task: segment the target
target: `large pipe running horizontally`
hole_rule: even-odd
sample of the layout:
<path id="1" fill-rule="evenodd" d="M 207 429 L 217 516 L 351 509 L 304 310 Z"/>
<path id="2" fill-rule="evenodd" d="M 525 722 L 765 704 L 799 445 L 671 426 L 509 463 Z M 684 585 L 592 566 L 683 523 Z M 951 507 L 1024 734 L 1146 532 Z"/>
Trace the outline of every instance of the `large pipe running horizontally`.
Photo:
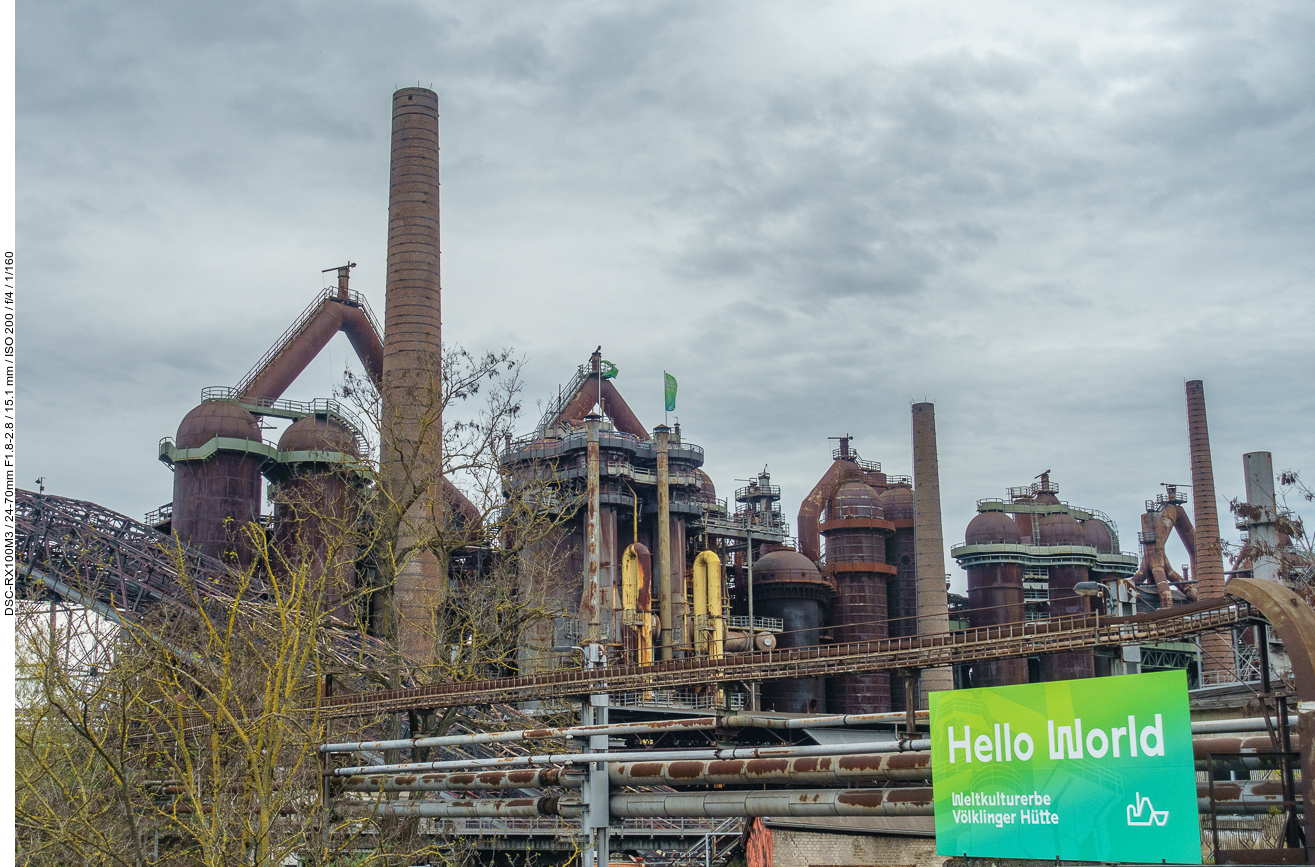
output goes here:
<path id="1" fill-rule="evenodd" d="M 917 752 L 825 757 L 809 757 L 789 759 L 717 760 L 624 763 L 609 765 L 610 782 L 619 786 L 701 786 L 781 784 L 852 785 L 863 782 L 884 781 L 918 782 L 931 780 L 931 752 Z"/>
<path id="2" fill-rule="evenodd" d="M 787 817 L 860 816 L 913 816 L 932 815 L 932 791 L 930 787 L 917 788 L 816 790 L 737 791 L 681 793 L 625 793 L 611 797 L 611 814 L 615 818 Z"/>
<path id="3" fill-rule="evenodd" d="M 375 815 L 432 818 L 534 818 L 542 816 L 556 816 L 575 818 L 582 815 L 583 807 L 579 798 L 540 797 L 540 798 L 431 800 L 413 801 L 391 801 L 343 805 L 348 809 Z"/>
<path id="4" fill-rule="evenodd" d="M 609 812 L 613 819 L 646 818 L 681 819 L 685 818 L 897 816 L 934 816 L 932 788 L 926 787 L 822 790 L 813 789 L 795 790 L 694 792 L 676 793 L 650 792 L 617 794 L 610 797 Z M 545 797 L 537 798 L 397 801 L 349 804 L 347 809 L 378 815 L 441 818 L 475 817 L 498 818 L 530 818 L 542 816 L 580 817 L 583 809 L 579 799 L 572 797 Z M 1276 781 L 1215 782 L 1213 794 L 1216 812 L 1228 815 L 1269 813 L 1282 805 L 1282 784 Z M 1210 784 L 1197 783 L 1197 809 L 1200 814 L 1210 813 Z"/>
<path id="5" fill-rule="evenodd" d="M 585 738 L 596 735 L 616 736 L 739 728 L 803 729 L 900 722 L 907 717 L 902 711 L 866 714 L 813 716 L 782 718 L 743 714 L 736 714 L 720 718 L 714 716 L 663 721 L 552 728 L 406 739 L 331 743 L 319 747 L 320 753 L 342 753 L 529 741 L 558 738 Z M 1198 721 L 1190 723 L 1193 735 L 1263 732 L 1268 730 L 1266 719 L 1256 717 Z M 1299 717 L 1290 714 L 1289 724 L 1296 727 Z M 927 719 L 927 711 L 917 711 L 916 718 Z"/>
<path id="6" fill-rule="evenodd" d="M 353 766 L 334 769 L 333 774 L 337 776 L 453 770 L 465 768 L 494 768 L 521 765 L 558 765 L 570 763 L 697 760 L 783 758 L 925 751 L 932 747 L 929 739 L 908 741 L 879 741 L 834 745 L 731 748 L 708 750 L 664 750 L 549 754 L 516 756 L 487 759 L 463 759 L 401 764 Z"/>
<path id="7" fill-rule="evenodd" d="M 376 751 L 392 749 L 423 748 L 475 744 L 504 743 L 559 738 L 585 738 L 597 735 L 628 735 L 707 730 L 718 728 L 718 717 L 698 717 L 666 721 L 577 726 L 406 739 L 378 741 L 331 743 L 319 747 L 321 753 Z"/>
<path id="8" fill-rule="evenodd" d="M 514 789 L 530 789 L 560 786 L 579 789 L 584 778 L 580 775 L 572 775 L 559 768 L 538 768 L 504 771 L 495 771 L 417 775 L 364 774 L 349 778 L 341 785 L 344 791 L 360 792 L 447 791 L 484 791 Z"/>

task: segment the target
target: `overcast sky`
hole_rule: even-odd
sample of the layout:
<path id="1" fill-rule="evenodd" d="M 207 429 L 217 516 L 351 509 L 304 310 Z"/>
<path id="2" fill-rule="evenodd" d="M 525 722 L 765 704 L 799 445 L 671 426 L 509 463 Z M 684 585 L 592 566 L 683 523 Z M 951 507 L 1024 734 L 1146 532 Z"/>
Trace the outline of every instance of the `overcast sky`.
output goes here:
<path id="1" fill-rule="evenodd" d="M 155 452 L 207 385 L 233 385 L 324 285 L 320 270 L 355 260 L 354 284 L 382 315 L 391 91 L 418 82 L 441 94 L 444 337 L 476 351 L 510 346 L 526 357 L 527 420 L 599 343 L 621 372 L 616 384 L 648 427 L 661 423 L 662 369 L 680 378 L 678 413 L 686 439 L 703 445 L 720 492 L 767 465 L 790 515 L 830 462 L 829 436 L 851 433 L 862 456 L 910 473 L 910 402 L 936 402 L 946 546 L 959 542 L 977 501 L 1050 469 L 1064 499 L 1110 513 L 1132 552 L 1142 504 L 1166 482 L 1190 482 L 1183 381 L 1204 379 L 1220 502 L 1242 494 L 1241 453 L 1269 449 L 1277 467 L 1315 471 L 1315 237 L 1315 7 L 1307 2 L 855 3 L 467 2 L 18 2 L 17 70 L 21 485 L 87 499 L 136 517 L 171 499 L 171 477 Z M 327 397 L 351 352 L 340 335 L 286 397 Z"/>

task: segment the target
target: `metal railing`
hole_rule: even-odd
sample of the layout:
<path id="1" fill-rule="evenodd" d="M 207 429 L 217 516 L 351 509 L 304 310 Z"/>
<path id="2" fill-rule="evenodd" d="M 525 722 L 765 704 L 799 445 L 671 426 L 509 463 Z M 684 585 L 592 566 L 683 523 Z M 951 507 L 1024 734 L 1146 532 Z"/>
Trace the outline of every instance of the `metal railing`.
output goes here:
<path id="1" fill-rule="evenodd" d="M 869 461 L 861 459 L 858 452 L 851 448 L 842 453 L 841 449 L 838 447 L 833 450 L 832 454 L 833 460 L 845 459 L 854 463 L 866 472 L 881 472 L 881 463 L 877 461 Z"/>
<path id="2" fill-rule="evenodd" d="M 782 618 L 760 617 L 754 616 L 753 621 L 753 630 L 760 631 L 778 632 L 783 630 L 783 622 Z M 730 615 L 723 617 L 728 628 L 749 630 L 749 616 Z"/>
<path id="3" fill-rule="evenodd" d="M 593 373 L 588 365 L 580 365 L 575 375 L 566 387 L 560 390 L 558 396 L 549 400 L 547 407 L 536 428 L 535 438 L 541 439 L 547 436 L 550 429 L 557 420 L 563 410 L 575 396 L 582 385 Z"/>
<path id="4" fill-rule="evenodd" d="M 202 401 L 231 401 L 256 414 L 274 415 L 278 417 L 298 419 L 313 415 L 322 415 L 334 419 L 348 428 L 353 435 L 360 455 L 365 456 L 369 454 L 369 445 L 364 433 L 367 427 L 357 414 L 335 399 L 318 398 L 311 401 L 297 401 L 286 399 L 272 399 L 260 397 L 244 397 L 240 388 L 221 386 L 210 386 L 202 389 Z"/>
<path id="5" fill-rule="evenodd" d="M 173 511 L 173 502 L 169 502 L 145 514 L 145 523 L 152 526 L 156 526 L 172 519 Z"/>

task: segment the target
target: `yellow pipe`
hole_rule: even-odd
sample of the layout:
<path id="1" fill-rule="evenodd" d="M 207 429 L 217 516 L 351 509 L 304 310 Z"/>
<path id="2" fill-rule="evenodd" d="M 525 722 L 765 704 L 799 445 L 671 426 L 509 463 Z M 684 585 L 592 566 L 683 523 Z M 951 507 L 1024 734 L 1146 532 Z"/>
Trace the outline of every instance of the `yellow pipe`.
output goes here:
<path id="1" fill-rule="evenodd" d="M 725 623 L 723 618 L 722 601 L 721 562 L 713 551 L 703 551 L 696 557 L 693 568 L 693 592 L 695 613 L 696 617 L 705 617 L 709 623 L 708 636 L 702 643 L 706 654 L 713 657 L 720 657 L 724 655 L 725 641 Z"/>
<path id="2" fill-rule="evenodd" d="M 646 664 L 654 662 L 653 627 L 653 616 L 648 609 L 651 605 L 651 588 L 646 586 L 650 579 L 645 573 L 644 561 L 649 556 L 645 548 L 641 561 L 640 549 L 644 548 L 636 543 L 629 546 L 624 551 L 622 561 L 622 606 L 627 616 L 623 619 L 635 629 L 637 637 L 637 663 Z"/>

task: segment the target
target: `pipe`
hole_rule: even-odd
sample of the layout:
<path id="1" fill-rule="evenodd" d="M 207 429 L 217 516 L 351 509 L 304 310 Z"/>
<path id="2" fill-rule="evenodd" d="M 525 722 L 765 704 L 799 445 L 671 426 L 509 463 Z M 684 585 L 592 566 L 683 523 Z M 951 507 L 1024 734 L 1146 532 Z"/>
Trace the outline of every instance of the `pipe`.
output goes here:
<path id="1" fill-rule="evenodd" d="M 1222 597 L 1225 592 L 1225 578 L 1219 532 L 1219 526 L 1203 384 L 1199 379 L 1185 383 L 1192 476 L 1193 511 L 1195 528 L 1195 551 L 1194 570 L 1199 596 L 1202 600 Z M 1217 633 L 1205 633 L 1201 637 L 1203 671 L 1217 673 L 1234 672 L 1235 664 L 1230 639 Z"/>
<path id="2" fill-rule="evenodd" d="M 750 633 L 736 630 L 727 630 L 725 640 L 725 650 L 729 653 L 750 652 Z M 774 649 L 777 644 L 776 636 L 769 632 L 756 632 L 752 638 L 755 651 L 769 651 Z"/>
<path id="3" fill-rule="evenodd" d="M 1221 753 L 1251 755 L 1276 751 L 1268 734 L 1263 736 L 1193 738 L 1193 753 L 1199 760 L 1208 755 Z M 1298 750 L 1298 739 L 1293 737 L 1292 742 L 1294 751 Z"/>
<path id="4" fill-rule="evenodd" d="M 475 744 L 503 743 L 556 738 L 585 738 L 596 735 L 626 735 L 708 730 L 718 727 L 718 717 L 699 717 L 677 720 L 565 727 L 394 740 L 334 743 L 322 745 L 318 750 L 322 753 L 336 753 L 434 747 Z"/>
<path id="5" fill-rule="evenodd" d="M 917 631 L 919 635 L 944 633 L 949 631 L 948 610 L 934 405 L 929 402 L 912 404 L 912 434 L 914 497 L 915 568 L 917 592 Z M 923 669 L 919 674 L 920 697 L 918 706 L 927 708 L 929 692 L 953 689 L 953 674 L 949 667 Z"/>
<path id="6" fill-rule="evenodd" d="M 659 586 L 661 659 L 665 661 L 673 659 L 673 582 L 671 570 L 668 449 L 670 430 L 665 424 L 654 429 L 656 449 L 657 490 L 658 494 L 657 515 L 658 576 Z"/>
<path id="7" fill-rule="evenodd" d="M 878 712 L 864 714 L 832 715 L 796 717 L 770 717 L 741 713 L 728 716 L 722 720 L 722 726 L 729 728 L 749 727 L 773 729 L 791 729 L 822 728 L 881 723 L 902 723 L 908 718 L 906 712 Z M 929 718 L 929 712 L 925 710 L 916 711 L 916 718 L 925 720 Z"/>
<path id="8" fill-rule="evenodd" d="M 622 560 L 622 586 L 623 608 L 636 634 L 636 662 L 640 664 L 651 664 L 654 660 L 653 631 L 653 616 L 651 612 L 651 556 L 647 547 L 636 542 L 625 549 Z M 636 503 L 636 516 L 638 513 L 638 503 Z"/>
<path id="9" fill-rule="evenodd" d="M 836 459 L 802 502 L 797 517 L 796 530 L 800 553 L 816 563 L 820 560 L 821 554 L 819 527 L 819 518 L 824 504 L 829 500 L 840 485 L 851 478 L 861 477 L 861 472 L 852 460 Z"/>
<path id="10" fill-rule="evenodd" d="M 1208 734 L 1254 732 L 1260 732 L 1269 731 L 1265 718 L 1238 718 L 1234 719 L 1200 721 L 1191 723 L 1191 730 L 1193 734 Z M 1294 715 L 1289 715 L 1289 725 L 1298 725 L 1298 718 Z"/>
<path id="11" fill-rule="evenodd" d="M 601 405 L 603 413 L 612 420 L 617 430 L 633 436 L 642 441 L 649 441 L 650 435 L 609 379 L 603 379 L 601 391 L 598 384 L 600 379 L 595 357 L 591 357 L 591 364 L 595 364 L 591 375 L 587 377 L 573 397 L 548 427 L 564 422 L 579 422 L 597 406 Z"/>
<path id="12" fill-rule="evenodd" d="M 516 765 L 557 765 L 571 763 L 647 761 L 720 760 L 847 755 L 871 753 L 926 751 L 932 747 L 929 739 L 922 740 L 865 742 L 839 745 L 732 748 L 708 750 L 671 750 L 661 751 L 568 753 L 516 756 L 488 759 L 462 759 L 430 762 L 336 768 L 332 773 L 336 776 L 351 776 L 363 774 L 384 774 L 485 767 L 493 768 Z"/>
<path id="13" fill-rule="evenodd" d="M 592 413 L 584 418 L 587 434 L 587 510 L 585 531 L 586 551 L 586 575 L 579 610 L 581 630 L 591 644 L 601 641 L 600 609 L 602 588 L 599 580 L 600 560 L 600 542 L 599 433 L 601 416 Z"/>
<path id="14" fill-rule="evenodd" d="M 336 334 L 345 333 L 372 382 L 379 388 L 382 380 L 383 346 L 374 326 L 363 310 L 340 297 L 324 296 L 318 301 L 318 309 L 295 334 L 290 337 L 265 364 L 243 378 L 251 383 L 242 389 L 242 397 L 277 400 Z"/>
<path id="15" fill-rule="evenodd" d="M 611 796 L 611 815 L 616 818 L 788 817 L 825 816 L 933 816 L 931 787 L 914 788 L 815 790 L 737 791 L 694 793 L 625 793 Z"/>
<path id="16" fill-rule="evenodd" d="M 419 775 L 360 775 L 347 778 L 343 784 L 343 790 L 354 792 L 451 791 L 478 791 L 561 786 L 579 788 L 582 782 L 581 776 L 565 773 L 560 767 L 535 769 Z"/>
<path id="17" fill-rule="evenodd" d="M 726 628 L 722 613 L 722 601 L 721 562 L 714 552 L 706 550 L 697 555 L 693 567 L 693 593 L 696 618 L 702 616 L 707 618 L 709 635 L 703 645 L 705 655 L 712 657 L 724 656 L 726 641 Z"/>
<path id="18" fill-rule="evenodd" d="M 927 752 L 804 758 L 710 761 L 642 762 L 615 764 L 608 767 L 612 784 L 622 786 L 687 786 L 754 785 L 777 783 L 831 785 L 850 785 L 867 781 L 891 781 L 924 782 L 931 780 L 931 754 Z"/>
<path id="19" fill-rule="evenodd" d="M 435 818 L 534 818 L 545 816 L 579 817 L 584 811 L 578 798 L 541 797 L 537 798 L 494 799 L 479 798 L 435 801 L 391 801 L 379 803 L 345 805 L 350 809 L 367 811 L 374 815 Z"/>
<path id="20" fill-rule="evenodd" d="M 1225 815 L 1248 814 L 1262 814 L 1281 811 L 1284 799 L 1282 780 L 1261 780 L 1257 781 L 1215 781 L 1213 786 L 1216 812 Z M 1206 782 L 1197 782 L 1198 812 L 1207 816 L 1210 812 L 1210 784 Z M 1302 799 L 1299 795 L 1297 807 L 1301 811 Z"/>

